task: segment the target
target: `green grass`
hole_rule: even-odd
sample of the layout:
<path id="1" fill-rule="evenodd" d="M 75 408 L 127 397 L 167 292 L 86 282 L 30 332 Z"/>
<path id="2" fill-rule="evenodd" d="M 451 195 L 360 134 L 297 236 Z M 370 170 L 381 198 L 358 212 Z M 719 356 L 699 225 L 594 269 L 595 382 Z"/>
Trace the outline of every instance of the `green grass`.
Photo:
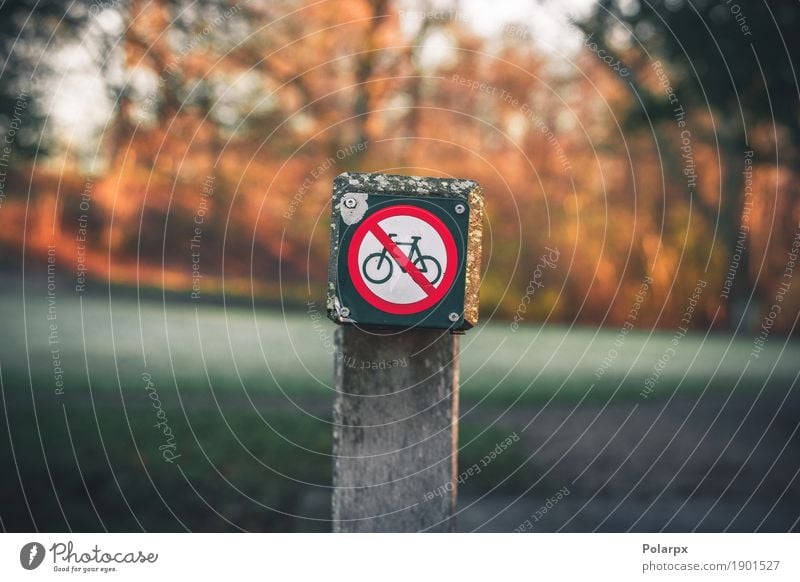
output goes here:
<path id="1" fill-rule="evenodd" d="M 96 531 L 104 526 L 116 530 L 234 530 L 229 520 L 242 528 L 265 531 L 328 531 L 331 456 L 332 358 L 330 350 L 335 325 L 308 313 L 213 306 L 174 302 L 136 302 L 130 295 L 114 300 L 109 310 L 107 298 L 59 295 L 56 304 L 57 344 L 65 379 L 64 395 L 56 395 L 45 293 L 31 292 L 24 307 L 10 291 L 0 292 L 0 361 L 5 415 L 0 420 L 0 455 L 5 485 L 0 491 L 0 517 L 6 529 L 33 529 L 18 482 L 21 478 L 39 528 Z M 509 434 L 493 421 L 511 402 L 534 411 L 551 399 L 563 403 L 639 398 L 643 382 L 672 339 L 671 333 L 631 333 L 601 382 L 593 375 L 616 338 L 616 331 L 529 325 L 513 333 L 505 322 L 479 326 L 461 338 L 462 411 L 475 410 L 461 421 L 459 465 L 466 469 Z M 771 339 L 761 357 L 746 364 L 752 344 L 748 338 L 693 334 L 684 338 L 660 379 L 651 400 L 664 399 L 674 392 L 691 395 L 703 390 L 730 391 L 747 365 L 739 391 L 759 390 L 769 375 L 768 386 L 787 386 L 796 372 L 800 346 L 777 336 Z M 466 496 L 485 493 L 510 475 L 493 493 L 516 494 L 538 479 L 533 466 L 524 463 L 530 451 L 514 445 L 460 488 Z M 180 467 L 163 461 L 158 448 L 164 439 L 153 426 L 158 420 L 142 375 L 149 373 L 181 455 Z M 543 493 L 555 487 L 542 482 Z"/>
<path id="2" fill-rule="evenodd" d="M 22 402 L 12 402 L 9 429 L 2 427 L 0 458 L 7 472 L 0 494 L 3 522 L 8 529 L 32 529 L 27 510 L 18 491 L 18 478 L 13 468 L 16 463 L 29 502 L 33 505 L 38 528 L 81 531 L 118 530 L 167 530 L 218 531 L 242 529 L 264 531 L 328 531 L 331 457 L 331 432 L 328 424 L 303 415 L 266 413 L 261 419 L 251 411 L 235 409 L 222 414 L 202 408 L 168 416 L 180 455 L 179 465 L 166 463 L 157 450 L 162 440 L 153 428 L 153 411 L 145 407 L 122 409 L 105 406 L 83 406 L 70 400 L 62 408 L 50 405 L 32 407 Z M 522 447 L 511 446 L 463 484 L 460 491 L 467 495 L 521 491 L 533 480 L 530 467 L 515 473 L 497 488 L 498 476 L 505 478 L 523 465 L 527 454 Z M 505 431 L 467 423 L 459 427 L 463 444 L 458 461 L 464 470 L 478 462 L 509 434 Z M 11 447 L 5 442 L 10 431 L 16 459 L 10 458 Z"/>
<path id="3" fill-rule="evenodd" d="M 330 461 L 327 456 L 303 450 L 330 451 L 329 429 L 306 418 L 286 415 L 269 415 L 270 430 L 251 414 L 239 410 L 227 415 L 225 423 L 207 410 L 194 410 L 168 417 L 176 438 L 179 464 L 166 463 L 157 450 L 162 441 L 153 427 L 153 411 L 140 407 L 123 411 L 105 406 L 92 408 L 68 403 L 65 412 L 53 406 L 38 407 L 35 416 L 30 407 L 16 405 L 9 422 L 21 478 L 39 527 L 64 530 L 97 531 L 105 527 L 116 530 L 236 530 L 231 522 L 244 529 L 271 531 L 328 531 L 326 504 L 304 509 L 301 502 L 310 493 L 323 495 L 330 485 Z M 18 482 L 3 442 L 3 466 L 8 468 L 0 494 L 3 520 L 7 528 L 24 527 L 30 523 L 25 505 L 19 502 Z M 53 494 L 52 475 L 59 499 Z M 285 513 L 303 514 L 304 520 Z M 1 442 L 8 436 L 4 427 Z M 35 430 L 37 418 L 41 430 Z"/>
<path id="4" fill-rule="evenodd" d="M 314 321 L 308 313 L 232 308 L 171 302 L 164 305 L 150 301 L 138 305 L 131 297 L 113 300 L 111 310 L 106 298 L 84 297 L 82 304 L 72 294 L 57 300 L 58 337 L 68 390 L 87 390 L 90 379 L 95 393 L 129 394 L 139 391 L 143 371 L 151 372 L 160 390 L 169 390 L 188 398 L 212 399 L 216 394 L 235 392 L 242 397 L 295 397 L 330 398 L 332 369 L 331 343 L 335 326 L 325 318 Z M 461 338 L 461 397 L 506 405 L 514 401 L 543 402 L 553 398 L 576 401 L 582 398 L 638 397 L 642 385 L 673 336 L 668 332 L 631 332 L 612 365 L 599 381 L 594 374 L 613 345 L 617 331 L 530 325 L 513 332 L 505 322 L 479 326 Z M 691 334 L 681 340 L 674 357 L 661 375 L 654 397 L 668 396 L 678 385 L 683 392 L 730 389 L 744 370 L 752 345 L 749 337 Z M 25 311 L 14 298 L 0 295 L 0 316 L 6 331 L 0 338 L 3 372 L 26 381 L 29 366 L 37 388 L 46 392 L 52 378 L 46 302 L 41 294 L 27 302 Z M 800 355 L 800 345 L 777 336 L 770 339 L 760 358 L 751 361 L 741 387 L 759 387 L 767 376 L 780 385 L 793 378 Z"/>

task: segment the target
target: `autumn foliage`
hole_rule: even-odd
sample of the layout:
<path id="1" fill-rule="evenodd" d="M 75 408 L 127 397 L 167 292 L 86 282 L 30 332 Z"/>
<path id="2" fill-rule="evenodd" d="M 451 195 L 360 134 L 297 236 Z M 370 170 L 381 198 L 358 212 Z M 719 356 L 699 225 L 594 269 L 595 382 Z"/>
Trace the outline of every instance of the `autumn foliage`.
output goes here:
<path id="1" fill-rule="evenodd" d="M 97 145 L 99 164 L 88 172 L 73 146 L 57 149 L 46 158 L 16 163 L 0 213 L 0 242 L 6 262 L 18 262 L 22 247 L 29 257 L 44 257 L 49 245 L 56 245 L 59 267 L 74 274 L 80 256 L 89 280 L 191 292 L 194 276 L 206 298 L 223 292 L 297 304 L 324 295 L 332 177 L 347 170 L 473 178 L 483 185 L 487 202 L 481 316 L 513 317 L 546 248 L 558 250 L 558 264 L 545 272 L 524 320 L 617 325 L 623 322 L 645 277 L 654 283 L 641 311 L 641 323 L 676 326 L 699 279 L 708 283 L 692 323 L 700 326 L 729 327 L 736 310 L 732 299 L 721 297 L 745 206 L 722 212 L 730 195 L 747 192 L 747 263 L 732 271 L 737 285 L 748 284 L 756 320 L 778 289 L 800 218 L 795 170 L 764 155 L 781 137 L 766 123 L 750 127 L 751 150 L 720 153 L 711 109 L 686 108 L 683 127 L 673 115 L 651 126 L 629 126 L 627 112 L 638 106 L 631 82 L 585 45 L 567 58 L 544 50 L 527 34 L 478 35 L 459 19 L 439 14 L 412 18 L 391 1 L 214 3 L 187 21 L 170 2 L 131 2 L 119 44 L 109 57 L 119 60 L 125 80 Z M 655 105 L 672 109 L 664 81 L 674 74 L 669 63 L 634 65 L 636 86 L 659 98 Z M 787 305 L 800 306 L 800 284 L 786 296 Z M 691 173 L 687 165 L 685 129 L 690 128 Z"/>

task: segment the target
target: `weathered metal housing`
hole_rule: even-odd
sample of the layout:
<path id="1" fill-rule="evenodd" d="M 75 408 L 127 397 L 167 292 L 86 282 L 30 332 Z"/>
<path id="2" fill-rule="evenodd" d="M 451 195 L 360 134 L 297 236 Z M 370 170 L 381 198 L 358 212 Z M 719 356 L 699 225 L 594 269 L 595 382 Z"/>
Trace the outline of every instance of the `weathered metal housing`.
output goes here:
<path id="1" fill-rule="evenodd" d="M 484 205 L 482 190 L 479 184 L 471 180 L 364 173 L 344 173 L 334 178 L 333 189 L 327 299 L 327 312 L 330 319 L 339 324 L 400 328 L 421 327 L 447 329 L 460 332 L 473 326 L 478 322 L 481 267 L 481 246 Z M 403 203 L 421 206 L 439 216 L 453 232 L 458 248 L 458 270 L 452 287 L 439 303 L 423 313 L 402 316 L 384 313 L 365 304 L 351 284 L 346 261 L 346 248 L 355 226 L 380 208 Z"/>

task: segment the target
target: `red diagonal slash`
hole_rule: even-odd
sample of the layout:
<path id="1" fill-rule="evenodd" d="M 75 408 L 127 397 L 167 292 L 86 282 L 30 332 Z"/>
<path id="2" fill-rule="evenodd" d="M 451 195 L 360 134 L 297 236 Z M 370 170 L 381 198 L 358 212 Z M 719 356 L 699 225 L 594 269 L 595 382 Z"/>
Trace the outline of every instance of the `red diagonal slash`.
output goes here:
<path id="1" fill-rule="evenodd" d="M 372 233 L 391 255 L 395 259 L 399 266 L 407 272 L 415 283 L 430 297 L 437 289 L 431 283 L 398 247 L 398 246 L 379 225 L 375 224 L 369 229 Z"/>

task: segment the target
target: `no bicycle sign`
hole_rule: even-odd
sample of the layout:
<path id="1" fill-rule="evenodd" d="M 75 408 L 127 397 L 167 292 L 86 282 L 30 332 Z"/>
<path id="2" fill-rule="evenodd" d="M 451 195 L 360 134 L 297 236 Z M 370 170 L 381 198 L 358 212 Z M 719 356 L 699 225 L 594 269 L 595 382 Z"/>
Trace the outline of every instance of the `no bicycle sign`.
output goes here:
<path id="1" fill-rule="evenodd" d="M 480 228 L 483 206 L 479 185 L 472 181 L 369 174 L 344 174 L 336 178 L 334 185 L 328 299 L 328 314 L 335 322 L 386 327 L 424 327 L 460 330 L 473 326 L 477 319 L 477 293 L 480 271 Z"/>
<path id="2" fill-rule="evenodd" d="M 417 206 L 403 204 L 384 208 L 372 214 L 359 224 L 350 242 L 348 250 L 348 273 L 357 291 L 369 304 L 388 313 L 404 315 L 418 313 L 433 306 L 443 299 L 455 279 L 458 268 L 458 255 L 454 238 L 443 221 L 430 211 Z"/>

